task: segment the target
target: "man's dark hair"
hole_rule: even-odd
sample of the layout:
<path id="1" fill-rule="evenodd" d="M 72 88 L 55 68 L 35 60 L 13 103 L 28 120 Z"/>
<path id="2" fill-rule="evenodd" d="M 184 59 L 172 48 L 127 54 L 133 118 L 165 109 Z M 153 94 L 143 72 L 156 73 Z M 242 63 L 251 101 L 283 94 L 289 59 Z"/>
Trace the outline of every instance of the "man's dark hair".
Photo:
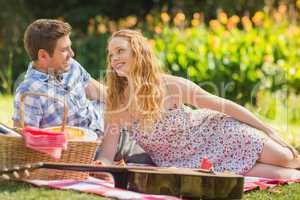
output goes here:
<path id="1" fill-rule="evenodd" d="M 64 22 L 59 20 L 49 19 L 38 19 L 29 25 L 26 30 L 24 36 L 24 45 L 27 52 L 31 59 L 34 61 L 38 59 L 38 53 L 39 49 L 43 49 L 45 50 L 52 56 L 58 39 L 71 33 L 72 28 L 69 23 Z"/>

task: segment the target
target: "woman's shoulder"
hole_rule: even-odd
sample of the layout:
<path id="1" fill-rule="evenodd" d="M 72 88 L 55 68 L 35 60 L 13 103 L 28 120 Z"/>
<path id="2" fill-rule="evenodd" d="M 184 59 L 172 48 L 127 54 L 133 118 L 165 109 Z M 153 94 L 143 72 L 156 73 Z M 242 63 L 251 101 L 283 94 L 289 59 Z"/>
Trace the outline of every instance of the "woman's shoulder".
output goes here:
<path id="1" fill-rule="evenodd" d="M 160 76 L 162 81 L 168 83 L 174 83 L 186 81 L 188 79 L 186 79 L 182 77 L 177 76 L 169 74 L 161 74 L 161 76 Z"/>
<path id="2" fill-rule="evenodd" d="M 184 88 L 185 88 L 192 83 L 191 82 L 191 81 L 182 77 L 172 75 L 168 74 L 163 74 L 162 76 L 161 74 L 161 79 L 163 84 L 165 84 L 168 88 L 172 88 L 174 87 L 178 89 L 179 88 L 183 89 Z"/>

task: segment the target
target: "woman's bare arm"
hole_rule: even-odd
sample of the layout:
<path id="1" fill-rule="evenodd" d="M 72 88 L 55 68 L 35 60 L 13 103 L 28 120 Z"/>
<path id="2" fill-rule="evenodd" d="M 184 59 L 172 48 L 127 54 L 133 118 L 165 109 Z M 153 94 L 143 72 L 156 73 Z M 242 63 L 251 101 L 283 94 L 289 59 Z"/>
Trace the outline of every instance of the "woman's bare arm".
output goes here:
<path id="1" fill-rule="evenodd" d="M 101 154 L 99 158 L 100 161 L 105 165 L 109 165 L 113 164 L 114 157 L 116 153 L 120 135 L 120 127 L 118 123 L 110 123 L 106 125 L 105 132 L 102 144 L 101 145 Z"/>
<path id="2" fill-rule="evenodd" d="M 242 106 L 229 100 L 211 94 L 204 90 L 196 84 L 189 80 L 183 78 L 172 76 L 168 76 L 169 81 L 176 86 L 177 93 L 181 98 L 181 102 L 187 104 L 192 105 L 198 108 L 206 108 L 218 111 L 228 115 L 240 121 L 248 124 L 253 127 L 258 129 L 264 132 L 274 140 L 283 146 L 288 147 L 292 151 L 295 156 L 299 153 L 290 145 L 277 136 L 275 132 L 272 127 L 264 123 L 250 111 Z"/>

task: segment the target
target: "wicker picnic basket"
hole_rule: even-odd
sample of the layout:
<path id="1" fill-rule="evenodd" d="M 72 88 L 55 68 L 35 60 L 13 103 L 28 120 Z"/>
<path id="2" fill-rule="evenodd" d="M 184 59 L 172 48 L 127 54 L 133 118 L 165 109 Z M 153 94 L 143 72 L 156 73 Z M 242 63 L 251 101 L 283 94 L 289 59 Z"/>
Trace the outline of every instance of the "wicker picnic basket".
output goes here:
<path id="1" fill-rule="evenodd" d="M 91 164 L 94 158 L 97 149 L 100 145 L 101 141 L 68 140 L 68 145 L 66 150 L 63 150 L 61 158 L 57 160 L 53 158 L 46 154 L 35 151 L 26 147 L 23 137 L 9 136 L 0 134 L 0 168 L 8 167 L 12 167 L 17 165 L 21 165 L 29 163 L 44 162 L 67 163 L 74 163 Z M 87 178 L 89 174 L 85 172 L 65 171 L 60 170 L 44 169 L 38 169 L 30 173 L 29 179 L 42 179 L 46 180 L 63 179 L 83 179 Z M 57 98 L 49 96 L 45 94 L 29 93 L 25 93 L 21 96 L 20 111 L 20 127 L 23 128 L 24 126 L 24 100 L 26 96 L 44 96 L 62 102 L 64 105 L 64 112 L 63 121 L 61 127 L 61 131 L 67 130 L 70 131 L 74 130 L 74 126 L 69 130 L 66 125 L 68 108 L 65 102 Z M 77 128 L 82 131 L 87 129 Z"/>

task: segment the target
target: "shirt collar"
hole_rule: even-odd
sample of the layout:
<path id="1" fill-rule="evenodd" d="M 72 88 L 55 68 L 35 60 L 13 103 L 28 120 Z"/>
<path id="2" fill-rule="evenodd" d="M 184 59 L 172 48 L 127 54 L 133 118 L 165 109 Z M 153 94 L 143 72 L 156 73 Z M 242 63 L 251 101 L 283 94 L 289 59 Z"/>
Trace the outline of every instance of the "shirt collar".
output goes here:
<path id="1" fill-rule="evenodd" d="M 37 70 L 38 69 L 33 68 L 32 63 L 31 61 L 28 66 L 28 69 L 26 73 L 25 78 L 31 78 L 36 79 L 41 81 L 46 82 L 50 79 L 55 79 L 54 76 Z M 66 73 L 59 75 L 58 79 L 56 78 L 59 82 L 62 82 Z"/>
<path id="2" fill-rule="evenodd" d="M 46 82 L 56 80 L 53 75 L 48 74 L 37 70 L 31 65 L 34 63 L 30 62 L 28 66 L 28 67 L 27 71 L 25 75 L 25 79 L 32 79 L 37 80 L 42 82 Z M 62 74 L 62 80 L 57 82 L 58 81 L 54 81 L 63 87 L 67 87 L 72 88 L 74 81 L 70 81 L 70 75 L 71 77 L 73 73 L 72 71 L 74 67 L 75 63 L 73 59 L 72 58 L 71 63 L 70 69 L 69 71 Z"/>
<path id="3" fill-rule="evenodd" d="M 33 68 L 32 63 L 31 61 L 28 66 L 28 69 L 26 73 L 25 78 L 28 78 L 26 79 L 30 78 L 37 79 L 44 82 L 48 81 L 50 77 L 50 75 L 46 73 L 42 72 L 39 71 Z"/>

